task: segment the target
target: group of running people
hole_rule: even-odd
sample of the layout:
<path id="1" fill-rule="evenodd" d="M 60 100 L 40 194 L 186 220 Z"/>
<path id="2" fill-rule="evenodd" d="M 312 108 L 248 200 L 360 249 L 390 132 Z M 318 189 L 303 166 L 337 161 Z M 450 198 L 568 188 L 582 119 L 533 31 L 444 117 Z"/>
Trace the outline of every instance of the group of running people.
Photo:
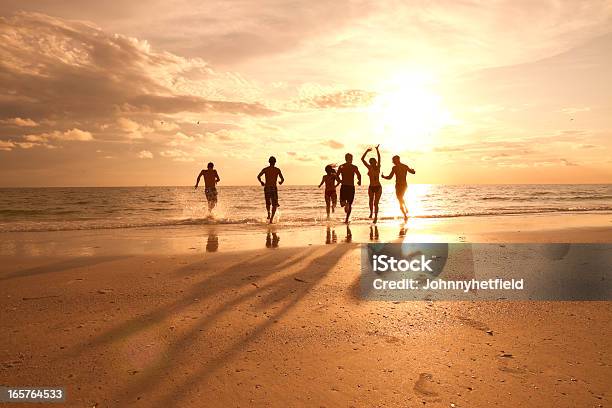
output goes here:
<path id="1" fill-rule="evenodd" d="M 366 157 L 373 149 L 369 148 L 363 153 L 361 160 L 367 169 L 370 182 L 368 190 L 370 215 L 374 223 L 378 221 L 379 203 L 382 193 L 382 187 L 380 177 L 390 180 L 395 176 L 395 192 L 405 221 L 408 217 L 408 212 L 404 197 L 407 187 L 407 182 L 406 178 L 408 173 L 415 174 L 415 170 L 400 161 L 400 157 L 396 155 L 392 157 L 393 166 L 388 176 L 381 174 L 381 158 L 378 144 L 375 148 L 377 157 L 372 157 L 366 162 Z M 326 174 L 322 177 L 319 187 L 325 185 L 324 197 L 326 205 L 327 219 L 331 219 L 329 214 L 334 212 L 337 202 L 336 188 L 340 184 L 340 204 L 344 209 L 346 214 L 345 223 L 349 222 L 355 195 L 355 178 L 357 178 L 357 184 L 361 186 L 361 175 L 357 166 L 353 164 L 353 155 L 348 152 L 345 156 L 345 163 L 341 164 L 336 171 L 335 165 L 326 165 L 325 170 Z M 269 165 L 261 170 L 256 178 L 264 188 L 264 194 L 269 223 L 273 222 L 276 211 L 279 206 L 277 185 L 281 185 L 285 182 L 282 172 L 276 165 L 276 158 L 272 156 L 268 159 Z M 206 170 L 201 170 L 196 181 L 195 188 L 197 189 L 201 178 L 204 178 L 205 186 L 205 193 L 208 203 L 208 208 L 211 212 L 217 203 L 217 195 L 216 184 L 221 180 L 211 161 L 208 165 Z M 266 181 L 261 181 L 263 176 Z"/>

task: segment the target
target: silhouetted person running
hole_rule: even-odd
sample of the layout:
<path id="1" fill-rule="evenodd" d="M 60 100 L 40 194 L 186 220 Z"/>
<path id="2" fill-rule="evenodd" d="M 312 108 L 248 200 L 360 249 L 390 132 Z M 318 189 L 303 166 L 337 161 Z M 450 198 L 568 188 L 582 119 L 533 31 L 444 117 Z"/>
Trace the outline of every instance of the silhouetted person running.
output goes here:
<path id="1" fill-rule="evenodd" d="M 370 184 L 368 188 L 369 206 L 370 213 L 369 218 L 372 218 L 374 213 L 374 218 L 373 223 L 377 222 L 379 206 L 379 202 L 382 194 L 382 186 L 379 179 L 381 168 L 380 159 L 379 145 L 376 146 L 377 159 L 371 158 L 369 160 L 369 164 L 365 159 L 366 156 L 373 148 L 368 148 L 361 157 L 361 160 L 368 170 L 368 175 L 370 179 Z"/>
<path id="2" fill-rule="evenodd" d="M 336 172 L 332 165 L 327 165 L 325 168 L 326 174 L 322 178 L 321 182 L 318 186 L 319 188 L 325 183 L 325 187 L 324 196 L 326 205 L 327 219 L 328 221 L 330 218 L 330 207 L 332 213 L 334 212 L 337 202 L 336 186 L 340 184 L 340 181 Z"/>
<path id="3" fill-rule="evenodd" d="M 198 186 L 202 176 L 204 178 L 205 186 L 205 195 L 207 199 L 208 203 L 208 209 L 210 213 L 217 204 L 218 194 L 216 188 L 216 184 L 220 182 L 220 178 L 212 162 L 209 162 L 206 170 L 201 170 L 196 181 L 195 188 L 196 190 Z"/>
<path id="4" fill-rule="evenodd" d="M 348 153 L 345 156 L 346 162 L 338 167 L 338 173 L 341 181 L 340 196 L 340 205 L 345 208 L 346 216 L 345 223 L 348 224 L 350 215 L 352 210 L 352 205 L 354 200 L 355 192 L 354 177 L 357 176 L 358 181 L 358 185 L 361 185 L 361 175 L 357 167 L 352 164 L 353 158 L 352 154 Z"/>
<path id="5" fill-rule="evenodd" d="M 264 186 L 264 193 L 269 222 L 271 224 L 277 209 L 279 206 L 278 199 L 277 179 L 279 179 L 278 184 L 282 185 L 284 181 L 284 178 L 280 169 L 276 167 L 275 168 L 276 158 L 272 156 L 268 159 L 269 166 L 262 169 L 257 178 L 261 185 Z M 262 175 L 265 175 L 265 184 L 261 179 Z M 271 206 L 272 210 L 269 210 Z"/>
<path id="6" fill-rule="evenodd" d="M 411 168 L 405 164 L 401 163 L 400 158 L 398 155 L 392 157 L 392 161 L 394 165 L 392 168 L 391 173 L 387 176 L 382 175 L 383 178 L 390 180 L 395 175 L 396 179 L 395 188 L 398 201 L 405 220 L 409 219 L 408 218 L 408 211 L 404 199 L 404 195 L 407 189 L 407 181 L 406 179 L 407 173 L 415 174 L 415 170 Z"/>

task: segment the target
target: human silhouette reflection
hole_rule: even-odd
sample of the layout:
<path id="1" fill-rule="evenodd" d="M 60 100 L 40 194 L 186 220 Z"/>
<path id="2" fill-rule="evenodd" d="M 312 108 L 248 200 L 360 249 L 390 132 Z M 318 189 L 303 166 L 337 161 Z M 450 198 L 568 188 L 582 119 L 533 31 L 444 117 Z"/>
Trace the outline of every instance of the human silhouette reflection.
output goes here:
<path id="1" fill-rule="evenodd" d="M 325 243 L 328 244 L 333 244 L 337 243 L 337 236 L 335 230 L 336 229 L 333 229 L 329 226 L 327 226 L 326 231 L 326 239 Z"/>
<path id="2" fill-rule="evenodd" d="M 350 228 L 349 225 L 346 225 L 346 235 L 345 242 L 347 243 L 351 243 L 352 241 L 352 233 Z"/>
<path id="3" fill-rule="evenodd" d="M 277 231 L 274 231 L 268 230 L 266 237 L 266 248 L 273 249 L 278 248 L 279 244 L 280 238 L 276 232 Z"/>
<path id="4" fill-rule="evenodd" d="M 378 241 L 379 239 L 379 235 L 378 226 L 374 225 L 375 226 L 370 226 L 370 240 L 373 241 Z"/>
<path id="5" fill-rule="evenodd" d="M 402 238 L 406 236 L 407 229 L 406 224 L 402 223 L 400 226 L 399 237 Z"/>
<path id="6" fill-rule="evenodd" d="M 219 246 L 219 240 L 218 236 L 215 231 L 209 231 L 207 241 L 206 248 L 206 252 L 215 252 L 218 250 Z"/>

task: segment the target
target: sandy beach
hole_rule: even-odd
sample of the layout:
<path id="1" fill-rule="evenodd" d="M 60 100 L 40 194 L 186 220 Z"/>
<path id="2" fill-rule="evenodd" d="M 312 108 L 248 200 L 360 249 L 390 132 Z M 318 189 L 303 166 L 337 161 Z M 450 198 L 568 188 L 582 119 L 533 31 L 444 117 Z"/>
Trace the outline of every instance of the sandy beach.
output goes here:
<path id="1" fill-rule="evenodd" d="M 267 240 L 269 230 L 236 234 L 216 230 L 217 241 L 209 242 L 210 233 L 199 232 L 199 241 L 193 238 L 194 231 L 146 230 L 83 232 L 43 233 L 5 234 L 0 271 L 0 318 L 3 335 L 0 341 L 0 383 L 14 386 L 39 385 L 67 387 L 67 406 L 83 407 L 254 406 L 431 406 L 450 407 L 513 406 L 607 406 L 609 402 L 611 308 L 609 302 L 377 302 L 359 299 L 359 242 L 368 242 L 369 226 L 353 226 L 351 242 L 347 243 L 342 226 L 335 226 L 337 238 L 329 243 L 307 241 L 314 236 L 325 237 L 326 227 L 300 234 L 277 228 L 277 239 Z M 412 228 L 414 234 L 472 242 L 612 242 L 612 227 L 590 227 L 587 219 L 560 231 L 524 227 L 541 223 L 542 219 L 525 219 L 520 228 L 507 228 L 512 219 L 493 219 L 487 224 L 499 226 L 499 231 L 486 233 L 462 219 Z M 385 237 L 397 232 L 397 225 L 380 226 Z M 25 250 L 38 251 L 38 255 L 22 256 Z M 57 256 L 44 252 L 52 245 Z M 175 241 L 162 241 L 163 237 L 175 236 Z M 238 246 L 222 246 L 230 240 Z"/>
<path id="2" fill-rule="evenodd" d="M 81 408 L 318 407 L 561 408 L 612 407 L 612 79 L 612 0 L 486 1 L 275 0 L 3 1 L 0 9 L 0 408 L 54 406 Z"/>

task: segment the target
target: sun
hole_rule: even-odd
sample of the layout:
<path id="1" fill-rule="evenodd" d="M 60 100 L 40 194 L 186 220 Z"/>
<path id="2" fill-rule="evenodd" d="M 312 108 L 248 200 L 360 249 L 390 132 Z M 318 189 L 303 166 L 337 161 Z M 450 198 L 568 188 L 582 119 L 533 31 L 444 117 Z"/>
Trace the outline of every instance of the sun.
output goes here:
<path id="1" fill-rule="evenodd" d="M 371 123 L 373 132 L 384 147 L 393 151 L 400 152 L 408 150 L 429 150 L 434 143 L 437 132 L 444 126 L 450 123 L 450 115 L 443 105 L 441 97 L 432 89 L 431 80 L 424 76 L 413 74 L 399 76 L 387 82 L 372 104 L 369 110 Z"/>

